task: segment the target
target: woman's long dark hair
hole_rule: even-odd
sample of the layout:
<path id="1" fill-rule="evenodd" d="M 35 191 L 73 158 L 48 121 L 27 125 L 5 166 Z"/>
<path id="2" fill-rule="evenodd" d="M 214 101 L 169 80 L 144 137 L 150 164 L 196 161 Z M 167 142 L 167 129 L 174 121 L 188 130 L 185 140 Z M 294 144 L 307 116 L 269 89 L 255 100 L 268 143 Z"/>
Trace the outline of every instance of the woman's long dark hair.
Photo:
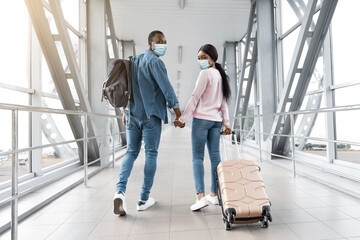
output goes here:
<path id="1" fill-rule="evenodd" d="M 218 53 L 216 49 L 213 45 L 209 44 L 205 44 L 200 48 L 198 52 L 202 51 L 209 55 L 214 62 L 215 62 L 215 66 L 216 68 L 219 72 L 222 78 L 222 85 L 223 95 L 226 101 L 228 102 L 228 99 L 229 101 L 231 95 L 231 91 L 229 83 L 229 78 L 226 74 L 224 70 L 220 64 L 216 62 L 218 58 Z"/>

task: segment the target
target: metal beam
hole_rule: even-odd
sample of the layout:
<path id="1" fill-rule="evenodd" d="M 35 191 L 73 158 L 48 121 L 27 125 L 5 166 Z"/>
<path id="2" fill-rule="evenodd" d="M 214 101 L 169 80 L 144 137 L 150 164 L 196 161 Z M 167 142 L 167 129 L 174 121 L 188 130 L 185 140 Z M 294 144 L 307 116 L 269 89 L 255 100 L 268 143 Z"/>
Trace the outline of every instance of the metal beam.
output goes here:
<path id="1" fill-rule="evenodd" d="M 282 0 L 274 0 L 275 5 L 275 21 L 274 25 L 275 29 L 274 28 L 276 39 L 275 38 L 276 44 L 276 69 L 277 87 L 276 91 L 277 102 L 281 101 L 280 100 L 280 94 L 283 88 L 284 84 L 284 77 L 283 56 L 283 46 L 282 42 L 280 38 L 280 34 L 282 33 L 282 23 L 281 21 L 282 17 L 281 4 L 283 4 Z"/>
<path id="2" fill-rule="evenodd" d="M 317 0 L 309 2 L 307 10 L 306 10 L 295 49 L 295 53 L 293 57 L 284 90 L 281 97 L 280 103 L 278 106 L 277 112 L 284 112 L 288 103 L 290 104 L 289 111 L 295 111 L 300 109 L 303 100 L 317 61 L 325 36 L 330 24 L 337 2 L 337 0 L 333 0 L 323 1 L 314 31 L 311 31 L 310 27 L 312 22 L 313 16 L 316 9 Z M 281 116 L 275 119 L 271 132 L 273 134 L 289 135 L 290 130 L 290 120 L 288 117 L 283 120 Z M 274 136 L 272 144 L 272 152 L 276 154 L 284 154 L 284 149 L 287 139 L 286 137 L 280 137 Z M 302 66 L 300 66 L 300 59 L 303 53 L 304 45 L 308 38 L 311 38 L 304 62 Z M 293 86 L 294 81 L 296 78 L 296 74 L 300 74 L 295 86 Z M 294 87 L 294 94 L 290 99 L 290 92 Z"/>
<path id="3" fill-rule="evenodd" d="M 313 114 L 309 114 L 303 115 L 303 116 L 297 130 L 296 131 L 296 136 L 308 137 L 311 133 L 316 121 L 318 115 L 319 114 L 315 113 Z M 306 105 L 305 110 L 312 109 L 316 109 L 320 108 L 322 99 L 322 92 L 314 94 L 313 94 L 309 96 Z M 297 150 L 301 150 L 304 146 L 306 143 L 306 139 L 304 138 L 300 138 L 296 140 L 297 145 L 296 148 Z M 291 142 L 287 141 L 284 148 L 284 153 L 288 153 L 290 147 L 290 143 Z M 323 88 L 323 78 L 321 78 L 318 82 L 318 88 Z"/>
<path id="4" fill-rule="evenodd" d="M 119 58 L 119 52 L 115 30 L 113 18 L 110 1 L 109 0 L 105 0 L 105 5 L 107 20 L 107 26 L 109 29 L 110 36 L 112 48 L 113 50 L 114 58 L 117 59 Z M 108 48 L 109 50 L 109 45 Z"/>
<path id="5" fill-rule="evenodd" d="M 313 114 L 309 114 L 303 117 L 302 118 L 298 128 L 295 133 L 300 136 L 310 136 L 312 130 L 317 118 L 317 113 Z M 303 12 L 305 11 L 306 5 L 303 0 L 288 0 L 289 3 L 296 15 L 299 20 L 300 26 L 303 18 Z M 308 95 L 307 103 L 306 104 L 305 109 L 316 109 L 320 107 L 322 99 L 322 95 L 323 91 L 319 91 L 315 94 Z M 319 73 L 315 67 L 313 76 L 317 81 L 318 89 L 323 89 L 323 78 L 321 73 Z M 300 150 L 302 149 L 306 142 L 306 138 L 297 138 L 297 149 Z M 286 154 L 290 151 L 290 143 L 288 140 L 285 144 L 283 152 Z M 315 10 L 314 15 L 320 10 L 320 6 L 318 5 Z M 313 20 L 310 28 L 314 28 L 315 26 L 314 20 Z M 309 45 L 311 39 L 307 39 L 305 44 Z M 322 50 L 319 54 L 319 57 L 322 56 Z"/>
<path id="6" fill-rule="evenodd" d="M 237 92 L 235 105 L 234 112 L 234 120 L 232 124 L 232 128 L 235 129 L 240 128 L 240 131 L 244 129 L 245 118 L 242 118 L 240 124 L 240 120 L 236 117 L 242 116 L 246 116 L 253 81 L 254 73 L 256 68 L 257 54 L 257 38 L 256 27 L 255 23 L 257 18 L 256 17 L 256 0 L 251 5 L 247 30 L 246 36 L 244 36 L 245 40 L 245 47 L 243 55 L 243 59 L 241 63 L 240 76 L 239 83 L 237 87 Z M 239 54 L 241 58 L 240 50 L 239 46 Z M 248 72 L 248 76 L 244 75 Z M 244 86 L 246 83 L 246 89 Z M 241 138 L 243 136 L 238 136 Z"/>
<path id="7" fill-rule="evenodd" d="M 243 87 L 244 87 L 242 83 L 245 81 L 244 76 L 242 76 L 241 90 L 238 95 L 242 95 L 243 97 L 243 102 L 241 110 L 241 116 L 246 116 L 247 114 L 248 106 L 250 98 L 252 86 L 256 68 L 257 56 L 257 40 L 255 36 L 253 47 L 252 56 L 251 61 L 249 67 L 249 71 L 248 76 L 246 82 L 247 82 L 246 87 L 244 90 Z M 244 130 L 245 121 L 245 118 L 243 118 L 242 121 L 241 125 Z M 245 72 L 245 69 L 242 71 Z M 241 94 L 243 94 L 244 91 L 244 95 Z"/>
<path id="8" fill-rule="evenodd" d="M 42 0 L 25 0 L 28 10 L 30 16 L 39 41 L 50 72 L 64 109 L 71 110 L 77 110 L 74 99 L 72 95 L 65 71 L 64 71 L 57 47 L 50 29 L 49 23 L 45 15 L 44 6 Z M 76 68 L 77 62 L 73 52 L 71 55 L 72 46 L 61 10 L 60 3 L 56 0 L 54 0 L 49 2 L 58 29 L 59 35 L 62 39 L 63 49 L 65 53 L 67 61 L 73 77 L 74 82 L 79 98 L 82 103 L 81 108 L 85 111 L 91 112 L 91 110 L 87 100 L 83 92 L 81 78 L 79 70 Z M 83 138 L 81 119 L 77 116 L 67 116 L 71 128 L 75 138 Z M 98 147 L 95 139 L 89 142 L 89 162 L 98 158 L 99 154 Z M 78 145 L 80 159 L 83 159 L 83 144 L 79 142 Z M 89 128 L 89 136 L 94 135 L 93 130 Z"/>
<path id="9" fill-rule="evenodd" d="M 257 78 L 259 89 L 260 114 L 271 114 L 275 113 L 277 101 L 276 94 L 277 84 L 276 80 L 275 53 L 276 45 L 275 40 L 274 5 L 273 0 L 269 1 L 257 1 L 257 50 L 258 48 Z M 265 133 L 270 132 L 274 117 L 261 118 L 260 129 L 256 129 Z M 268 139 L 268 135 L 264 134 L 259 143 Z"/>
<path id="10" fill-rule="evenodd" d="M 75 54 L 71 40 L 68 32 L 68 28 L 62 10 L 60 0 L 49 0 L 49 2 L 52 12 L 57 28 L 66 58 L 70 72 L 78 97 L 80 101 L 80 107 L 82 111 L 87 112 L 92 112 L 89 101 L 87 96 L 87 92 L 84 88 L 84 82 L 82 78 L 77 60 Z M 89 158 L 88 163 L 96 159 L 100 156 L 98 147 L 96 139 L 91 139 L 88 142 L 89 155 L 88 153 Z M 88 137 L 91 137 L 95 135 L 93 127 L 95 125 L 91 119 L 88 123 Z M 83 134 L 81 130 L 76 129 L 77 133 L 75 134 L 78 135 Z"/>

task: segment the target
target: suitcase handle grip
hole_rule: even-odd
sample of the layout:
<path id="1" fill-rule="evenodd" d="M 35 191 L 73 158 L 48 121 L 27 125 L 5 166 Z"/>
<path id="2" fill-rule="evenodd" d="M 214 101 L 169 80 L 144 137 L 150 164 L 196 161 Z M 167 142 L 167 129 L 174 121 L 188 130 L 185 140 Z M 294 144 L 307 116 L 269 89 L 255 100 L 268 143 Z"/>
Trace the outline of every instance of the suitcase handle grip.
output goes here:
<path id="1" fill-rule="evenodd" d="M 225 135 L 224 132 L 224 130 L 220 132 L 221 135 Z M 235 131 L 232 131 L 232 135 L 236 134 L 235 133 Z"/>

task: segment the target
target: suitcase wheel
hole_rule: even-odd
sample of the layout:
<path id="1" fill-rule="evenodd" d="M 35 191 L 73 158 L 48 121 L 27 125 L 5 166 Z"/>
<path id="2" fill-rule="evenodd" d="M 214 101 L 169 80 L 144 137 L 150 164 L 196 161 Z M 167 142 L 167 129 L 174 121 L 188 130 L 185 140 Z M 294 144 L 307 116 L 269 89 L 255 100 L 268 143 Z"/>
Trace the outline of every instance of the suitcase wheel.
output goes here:
<path id="1" fill-rule="evenodd" d="M 227 216 L 227 220 L 229 223 L 233 223 L 235 220 L 235 216 L 232 214 L 228 214 Z"/>
<path id="2" fill-rule="evenodd" d="M 229 208 L 225 210 L 226 219 L 229 223 L 233 223 L 235 221 L 236 211 L 234 208 Z"/>
<path id="3" fill-rule="evenodd" d="M 269 222 L 269 221 L 272 222 L 272 217 L 270 211 L 270 206 L 263 206 L 263 218 L 261 222 L 261 227 L 264 228 L 268 228 Z"/>
<path id="4" fill-rule="evenodd" d="M 224 221 L 224 226 L 226 231 L 227 229 L 227 231 L 231 229 L 232 227 L 231 223 L 225 220 Z"/>
<path id="5" fill-rule="evenodd" d="M 262 220 L 261 227 L 264 228 L 268 228 L 269 222 L 268 216 L 264 216 L 264 219 Z"/>

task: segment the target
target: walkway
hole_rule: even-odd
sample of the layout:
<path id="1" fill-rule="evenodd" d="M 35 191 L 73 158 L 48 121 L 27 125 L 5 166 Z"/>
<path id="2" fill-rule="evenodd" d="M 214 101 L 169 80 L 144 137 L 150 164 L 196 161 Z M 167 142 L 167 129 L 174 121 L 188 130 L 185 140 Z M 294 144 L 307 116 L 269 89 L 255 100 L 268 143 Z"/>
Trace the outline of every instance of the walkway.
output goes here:
<path id="1" fill-rule="evenodd" d="M 189 208 L 195 199 L 191 160 L 190 129 L 184 129 L 169 129 L 163 133 L 159 155 L 158 168 L 154 186 L 151 195 L 157 201 L 155 206 L 144 212 L 137 212 L 136 208 L 142 180 L 144 157 L 143 150 L 136 163 L 129 181 L 127 194 L 128 214 L 125 218 L 116 216 L 112 213 L 112 202 L 120 161 L 118 161 L 114 169 L 109 167 L 90 179 L 89 188 L 85 188 L 81 185 L 73 189 L 27 219 L 19 225 L 19 240 L 34 239 L 38 240 L 45 239 L 52 240 L 56 239 L 77 240 L 86 239 L 90 240 L 135 239 L 159 240 L 166 239 L 197 239 L 242 239 L 246 240 L 261 239 L 271 240 L 312 239 L 345 239 L 360 240 L 360 200 L 349 196 L 303 177 L 292 178 L 292 173 L 271 163 L 261 162 L 262 176 L 266 186 L 266 190 L 272 202 L 272 212 L 273 220 L 268 229 L 262 229 L 259 224 L 237 225 L 230 231 L 225 231 L 218 206 L 210 206 L 198 212 L 191 212 Z M 206 158 L 206 183 L 210 183 L 209 174 L 209 162 Z M 0 239 L 10 239 L 10 233 L 6 232 Z"/>

